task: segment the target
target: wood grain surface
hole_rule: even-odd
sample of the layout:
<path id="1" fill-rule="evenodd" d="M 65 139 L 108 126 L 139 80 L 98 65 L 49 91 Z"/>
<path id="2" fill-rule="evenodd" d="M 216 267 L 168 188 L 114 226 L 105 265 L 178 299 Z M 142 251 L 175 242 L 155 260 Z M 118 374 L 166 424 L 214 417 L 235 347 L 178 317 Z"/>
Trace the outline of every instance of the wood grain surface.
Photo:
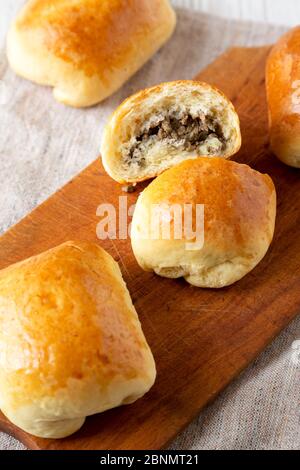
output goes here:
<path id="1" fill-rule="evenodd" d="M 159 449 L 165 447 L 193 418 L 209 402 L 241 372 L 300 311 L 300 253 L 299 249 L 300 231 L 300 185 L 299 172 L 282 164 L 269 152 L 264 81 L 264 69 L 269 47 L 254 49 L 231 49 L 196 77 L 218 86 L 233 100 L 241 117 L 243 144 L 241 151 L 234 159 L 249 164 L 257 170 L 269 173 L 275 182 L 278 194 L 278 213 L 275 239 L 266 257 L 256 269 L 237 284 L 221 290 L 194 289 L 182 280 L 172 281 L 141 271 L 133 256 L 129 240 L 104 241 L 100 244 L 111 253 L 120 265 L 157 363 L 158 375 L 155 386 L 145 397 L 134 404 L 88 418 L 83 428 L 73 436 L 62 440 L 46 440 L 33 437 L 16 428 L 0 415 L 0 428 L 16 437 L 31 449 Z M 96 241 L 97 207 L 102 202 L 117 204 L 118 196 L 124 195 L 120 187 L 105 174 L 100 161 L 96 161 L 71 182 L 0 238 L 0 268 L 49 248 L 69 239 L 86 239 Z M 129 204 L 135 203 L 138 192 L 129 195 Z"/>

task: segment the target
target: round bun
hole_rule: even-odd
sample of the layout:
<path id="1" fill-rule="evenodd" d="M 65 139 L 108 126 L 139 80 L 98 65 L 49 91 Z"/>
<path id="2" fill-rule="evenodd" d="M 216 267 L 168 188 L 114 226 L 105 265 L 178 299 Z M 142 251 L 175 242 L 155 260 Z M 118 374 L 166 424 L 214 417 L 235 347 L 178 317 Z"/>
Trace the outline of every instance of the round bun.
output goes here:
<path id="1" fill-rule="evenodd" d="M 165 172 L 150 184 L 141 194 L 137 203 L 133 218 L 131 235 L 134 254 L 140 266 L 147 271 L 153 271 L 162 277 L 175 278 L 184 277 L 191 285 L 207 288 L 219 288 L 230 285 L 239 280 L 253 269 L 265 256 L 273 237 L 276 212 L 276 192 L 272 181 L 269 176 L 261 174 L 247 166 L 219 158 L 201 158 L 187 161 Z"/>
<path id="2" fill-rule="evenodd" d="M 39 84 L 54 87 L 54 96 L 58 101 L 74 107 L 86 107 L 100 102 L 120 88 L 165 42 L 173 33 L 177 18 L 168 0 L 48 0 L 29 0 L 13 23 L 8 35 L 7 54 L 11 66 L 17 74 Z"/>
<path id="3" fill-rule="evenodd" d="M 83 424 L 86 417 L 120 405 L 132 403 L 146 393 L 154 383 L 156 373 L 154 360 L 143 334 L 139 321 L 117 263 L 102 249 L 95 244 L 84 242 L 69 242 L 47 252 L 0 271 L 0 409 L 13 423 L 29 433 L 44 438 L 61 438 L 76 432 Z"/>
<path id="4" fill-rule="evenodd" d="M 276 156 L 283 162 L 288 165 L 293 167 L 300 168 L 300 25 L 290 31 L 282 37 L 272 50 L 267 63 L 266 78 L 269 112 L 271 147 Z"/>
<path id="5" fill-rule="evenodd" d="M 228 158 L 236 153 L 241 145 L 241 138 L 239 118 L 231 102 L 217 89 L 205 83 L 187 80 L 164 83 L 149 89 L 142 91 L 127 99 L 115 112 L 110 119 L 105 129 L 102 144 L 101 153 L 104 167 L 112 178 L 121 183 L 136 183 L 154 177 L 184 160 L 204 156 L 217 156 Z"/>

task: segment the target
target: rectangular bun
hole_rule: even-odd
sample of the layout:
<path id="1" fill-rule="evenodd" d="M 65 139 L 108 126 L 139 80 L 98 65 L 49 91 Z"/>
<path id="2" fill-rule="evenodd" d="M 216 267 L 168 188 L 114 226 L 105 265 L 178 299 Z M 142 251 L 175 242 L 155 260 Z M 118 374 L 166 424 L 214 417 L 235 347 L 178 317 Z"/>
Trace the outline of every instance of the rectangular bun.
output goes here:
<path id="1" fill-rule="evenodd" d="M 154 383 L 156 373 L 154 359 L 142 331 L 140 323 L 118 265 L 108 253 L 93 243 L 78 241 L 65 243 L 39 255 L 0 271 L 0 395 L 1 411 L 17 426 L 35 436 L 47 438 L 62 438 L 74 433 L 83 425 L 86 417 L 120 405 L 132 403 L 146 393 Z"/>
<path id="2" fill-rule="evenodd" d="M 10 28 L 7 45 L 7 52 L 9 63 L 16 73 L 36 83 L 54 87 L 54 97 L 65 104 L 77 107 L 91 106 L 102 101 L 118 89 L 168 40 L 175 28 L 176 16 L 168 0 L 73 0 L 69 2 L 62 0 L 30 0 L 25 5 Z"/>

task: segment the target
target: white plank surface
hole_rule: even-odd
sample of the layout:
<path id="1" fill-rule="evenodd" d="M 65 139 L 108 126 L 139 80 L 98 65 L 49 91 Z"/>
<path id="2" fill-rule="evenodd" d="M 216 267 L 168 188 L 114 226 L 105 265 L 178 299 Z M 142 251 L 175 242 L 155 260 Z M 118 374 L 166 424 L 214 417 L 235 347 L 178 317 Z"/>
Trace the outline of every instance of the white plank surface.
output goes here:
<path id="1" fill-rule="evenodd" d="M 173 0 L 174 5 L 188 8 L 192 8 L 214 14 L 236 19 L 250 20 L 267 22 L 285 25 L 295 25 L 300 23 L 300 0 Z"/>

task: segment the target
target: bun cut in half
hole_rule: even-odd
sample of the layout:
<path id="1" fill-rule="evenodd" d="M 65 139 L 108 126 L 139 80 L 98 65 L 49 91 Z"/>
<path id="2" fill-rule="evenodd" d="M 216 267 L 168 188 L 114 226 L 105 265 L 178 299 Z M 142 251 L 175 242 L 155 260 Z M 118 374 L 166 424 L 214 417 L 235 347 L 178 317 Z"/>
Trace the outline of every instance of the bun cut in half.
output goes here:
<path id="1" fill-rule="evenodd" d="M 239 118 L 231 102 L 217 89 L 205 83 L 194 81 L 177 81 L 162 84 L 140 92 L 127 99 L 113 114 L 105 129 L 101 149 L 103 164 L 106 170 L 111 177 L 120 183 L 136 183 L 156 176 L 171 167 L 187 159 L 196 158 L 200 156 L 217 156 L 228 158 L 235 154 L 241 146 L 241 138 Z"/>
<path id="2" fill-rule="evenodd" d="M 117 264 L 109 254 L 95 244 L 86 242 L 70 242 L 0 271 L 0 410 L 16 425 L 28 433 L 45 438 L 63 438 L 77 431 L 83 424 L 86 417 L 120 405 L 132 403 L 146 393 L 154 383 L 156 373 L 154 360 L 144 336 L 135 310 Z"/>
<path id="3" fill-rule="evenodd" d="M 29 0 L 23 8 L 11 26 L 8 37 L 7 52 L 10 65 L 17 74 L 36 83 L 54 87 L 54 96 L 59 102 L 76 107 L 87 107 L 100 102 L 120 88 L 171 36 L 176 24 L 176 15 L 168 0 Z"/>
<path id="4" fill-rule="evenodd" d="M 290 31 L 281 38 L 272 50 L 268 59 L 266 73 L 266 79 L 269 113 L 271 147 L 276 156 L 284 163 L 295 168 L 300 168 L 300 25 Z"/>
<path id="5" fill-rule="evenodd" d="M 276 194 L 273 182 L 269 176 L 261 174 L 247 166 L 219 158 L 200 158 L 196 160 L 188 160 L 165 172 L 156 179 L 143 191 L 139 197 L 133 217 L 131 234 L 133 251 L 140 266 L 147 271 L 152 271 L 161 276 L 169 278 L 183 277 L 192 285 L 205 288 L 221 288 L 233 284 L 252 270 L 265 256 L 273 237 L 276 212 Z"/>

